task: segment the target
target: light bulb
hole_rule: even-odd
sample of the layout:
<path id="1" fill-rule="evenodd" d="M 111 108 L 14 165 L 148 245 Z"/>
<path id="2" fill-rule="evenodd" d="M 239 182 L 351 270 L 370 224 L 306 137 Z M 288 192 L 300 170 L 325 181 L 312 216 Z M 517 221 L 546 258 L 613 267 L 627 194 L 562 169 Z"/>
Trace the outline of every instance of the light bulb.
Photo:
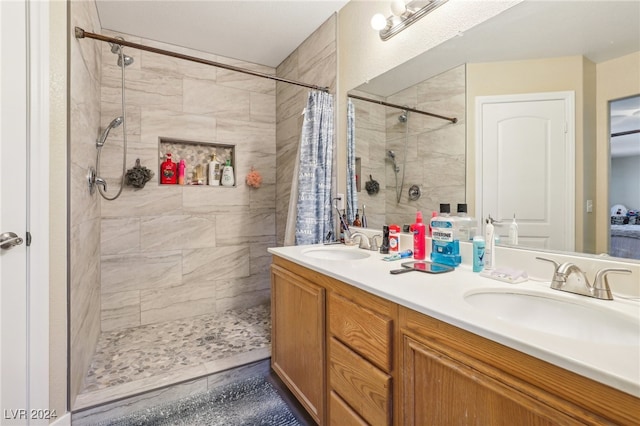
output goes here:
<path id="1" fill-rule="evenodd" d="M 387 21 L 383 14 L 379 13 L 373 16 L 371 20 L 371 25 L 373 29 L 378 31 L 384 29 L 387 25 Z"/>
<path id="2" fill-rule="evenodd" d="M 406 5 L 404 0 L 393 0 L 390 7 L 391 8 L 391 12 L 396 16 L 401 16 L 406 10 Z"/>

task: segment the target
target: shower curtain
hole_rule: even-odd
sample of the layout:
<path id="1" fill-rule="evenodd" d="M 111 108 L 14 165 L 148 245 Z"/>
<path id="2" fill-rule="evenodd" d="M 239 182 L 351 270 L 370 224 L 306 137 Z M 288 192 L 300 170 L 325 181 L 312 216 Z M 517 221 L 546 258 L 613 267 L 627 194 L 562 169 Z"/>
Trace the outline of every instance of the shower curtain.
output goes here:
<path id="1" fill-rule="evenodd" d="M 298 151 L 298 160 L 295 166 L 290 198 L 289 211 L 285 235 L 285 245 L 290 245 L 294 243 L 298 245 L 319 243 L 324 241 L 328 233 L 334 230 L 333 221 L 331 186 L 332 179 L 333 149 L 333 95 L 324 92 L 314 91 L 309 93 L 304 118 L 301 138 Z"/>
<path id="2" fill-rule="evenodd" d="M 355 144 L 355 113 L 354 106 L 350 98 L 347 107 L 347 169 L 346 184 L 347 188 L 346 192 L 347 204 L 347 219 L 349 224 L 353 224 L 358 208 L 358 204 L 356 184 L 356 179 Z"/>

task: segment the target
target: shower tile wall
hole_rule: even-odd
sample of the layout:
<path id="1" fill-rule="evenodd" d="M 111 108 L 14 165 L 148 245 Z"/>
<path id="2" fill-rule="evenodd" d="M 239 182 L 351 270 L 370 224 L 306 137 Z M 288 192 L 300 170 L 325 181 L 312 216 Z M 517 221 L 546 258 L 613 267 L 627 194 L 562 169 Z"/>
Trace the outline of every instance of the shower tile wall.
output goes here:
<path id="1" fill-rule="evenodd" d="M 363 205 L 366 207 L 367 224 L 369 228 L 380 229 L 387 223 L 385 218 L 386 206 L 385 199 L 387 195 L 387 179 L 385 171 L 387 167 L 391 167 L 387 160 L 385 108 L 373 103 L 353 99 L 355 114 L 355 150 L 356 158 L 361 158 L 361 173 L 359 177 L 361 190 L 357 193 L 358 207 L 361 214 Z M 378 193 L 368 194 L 365 186 L 371 177 L 380 184 L 380 189 Z M 352 93 L 358 95 L 379 100 L 385 99 L 362 92 L 352 91 Z M 394 185 L 396 181 L 392 180 L 389 184 Z"/>
<path id="2" fill-rule="evenodd" d="M 384 223 L 409 224 L 415 222 L 415 212 L 420 209 L 428 219 L 431 211 L 439 211 L 439 203 L 449 203 L 453 213 L 458 203 L 465 203 L 466 149 L 465 126 L 465 66 L 462 65 L 385 98 L 386 102 L 414 107 L 421 110 L 459 119 L 456 125 L 444 120 L 409 112 L 409 134 L 405 180 L 400 202 L 396 202 L 396 187 L 392 162 L 386 159 L 388 149 L 396 153 L 396 161 L 401 168 L 397 178 L 399 186 L 402 180 L 406 130 L 405 124 L 399 121 L 400 110 L 357 100 L 353 101 L 356 108 L 356 155 L 362 157 L 362 192 L 358 193 L 358 205 L 366 204 L 369 227 L 380 228 Z M 368 196 L 363 186 L 371 173 L 381 186 L 380 194 Z M 408 201 L 409 186 L 416 184 L 421 188 L 422 194 L 418 201 Z M 381 147 L 380 138 L 381 132 L 385 139 Z"/>
<path id="3" fill-rule="evenodd" d="M 103 331 L 125 328 L 257 305 L 268 301 L 270 284 L 268 270 L 270 258 L 265 248 L 275 245 L 275 171 L 276 155 L 275 132 L 276 88 L 273 81 L 130 48 L 124 50 L 136 61 L 126 69 L 127 141 L 127 168 L 131 168 L 139 157 L 142 164 L 155 172 L 154 178 L 138 191 L 126 186 L 119 198 L 113 201 L 101 200 L 101 322 Z M 158 151 L 158 137 L 182 139 L 198 142 L 235 145 L 236 187 L 159 185 L 158 165 L 162 160 Z M 103 71 L 101 107 L 101 123 L 108 123 L 121 112 L 121 70 L 116 64 L 117 58 L 106 43 L 101 43 Z M 104 149 L 102 173 L 107 179 L 110 194 L 116 194 L 122 169 L 123 126 L 113 130 Z M 113 36 L 119 35 L 127 40 L 274 75 L 274 69 L 121 34 L 102 32 Z M 252 166 L 262 174 L 263 182 L 261 188 L 255 189 L 245 185 L 244 178 Z"/>
<path id="4" fill-rule="evenodd" d="M 276 225 L 278 245 L 283 245 L 287 218 L 293 173 L 300 138 L 303 119 L 302 112 L 306 105 L 309 89 L 284 83 L 277 82 L 277 101 L 276 110 L 277 123 L 276 130 L 277 149 L 276 186 Z M 329 88 L 331 93 L 336 93 L 337 62 L 336 39 L 336 15 L 334 14 L 312 34 L 290 55 L 278 66 L 276 75 L 283 78 L 296 80 L 315 85 Z"/>
<path id="5" fill-rule="evenodd" d="M 413 113 L 409 113 L 409 136 L 405 182 L 400 203 L 396 203 L 394 174 L 391 166 L 386 166 L 386 215 L 390 223 L 409 224 L 414 223 L 416 210 L 421 210 L 426 217 L 430 217 L 430 211 L 439 211 L 439 203 L 449 203 L 454 213 L 458 203 L 465 203 L 466 149 L 465 120 L 465 65 L 461 65 L 388 97 L 386 101 L 399 105 L 410 105 L 424 111 L 458 119 L 457 123 Z M 387 149 L 395 151 L 398 164 L 403 161 L 405 138 L 405 124 L 398 121 L 399 109 L 386 108 Z M 421 187 L 422 195 L 418 201 L 408 201 L 408 188 L 415 184 Z M 402 172 L 397 176 L 400 182 Z"/>
<path id="6" fill-rule="evenodd" d="M 68 197 L 70 217 L 69 237 L 70 316 L 69 320 L 70 332 L 70 364 L 72 369 L 70 377 L 71 402 L 80 391 L 100 333 L 100 204 L 96 195 L 90 196 L 86 183 L 86 176 L 88 167 L 95 164 L 95 142 L 101 126 L 100 107 L 101 53 L 99 43 L 77 40 L 72 37 L 70 43 L 70 103 L 69 178 L 70 184 Z M 94 2 L 72 1 L 71 6 L 70 27 L 80 26 L 88 31 L 100 31 L 100 26 Z"/>

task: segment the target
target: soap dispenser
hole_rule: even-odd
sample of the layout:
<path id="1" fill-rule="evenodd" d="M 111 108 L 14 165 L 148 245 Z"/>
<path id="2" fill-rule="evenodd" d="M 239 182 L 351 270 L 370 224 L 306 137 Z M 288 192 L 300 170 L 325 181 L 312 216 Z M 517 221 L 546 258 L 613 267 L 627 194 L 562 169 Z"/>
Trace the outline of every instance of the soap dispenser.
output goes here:
<path id="1" fill-rule="evenodd" d="M 231 160 L 227 158 L 222 174 L 222 186 L 234 186 L 235 182 L 233 167 L 231 165 Z"/>

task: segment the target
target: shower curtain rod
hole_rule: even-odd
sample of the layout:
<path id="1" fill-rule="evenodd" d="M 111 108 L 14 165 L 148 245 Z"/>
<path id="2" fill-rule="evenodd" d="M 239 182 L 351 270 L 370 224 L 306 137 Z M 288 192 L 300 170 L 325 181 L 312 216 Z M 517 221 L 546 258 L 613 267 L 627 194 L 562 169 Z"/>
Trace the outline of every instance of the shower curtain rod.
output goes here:
<path id="1" fill-rule="evenodd" d="M 212 66 L 255 76 L 304 87 L 325 92 L 329 92 L 329 88 L 309 84 L 292 80 L 282 78 L 268 74 L 237 67 L 188 55 L 182 54 L 148 46 L 94 33 L 88 32 L 79 27 L 75 27 L 75 37 L 79 39 L 82 38 L 89 38 L 133 48 L 159 54 Z"/>
<path id="2" fill-rule="evenodd" d="M 378 104 L 384 106 L 391 107 L 407 111 L 425 115 L 449 121 L 453 123 L 457 123 L 458 119 L 454 117 L 452 118 L 436 114 L 427 112 L 420 110 L 390 103 L 383 101 L 376 100 L 356 95 L 348 94 L 350 95 L 346 95 L 351 98 L 365 101 Z"/>

